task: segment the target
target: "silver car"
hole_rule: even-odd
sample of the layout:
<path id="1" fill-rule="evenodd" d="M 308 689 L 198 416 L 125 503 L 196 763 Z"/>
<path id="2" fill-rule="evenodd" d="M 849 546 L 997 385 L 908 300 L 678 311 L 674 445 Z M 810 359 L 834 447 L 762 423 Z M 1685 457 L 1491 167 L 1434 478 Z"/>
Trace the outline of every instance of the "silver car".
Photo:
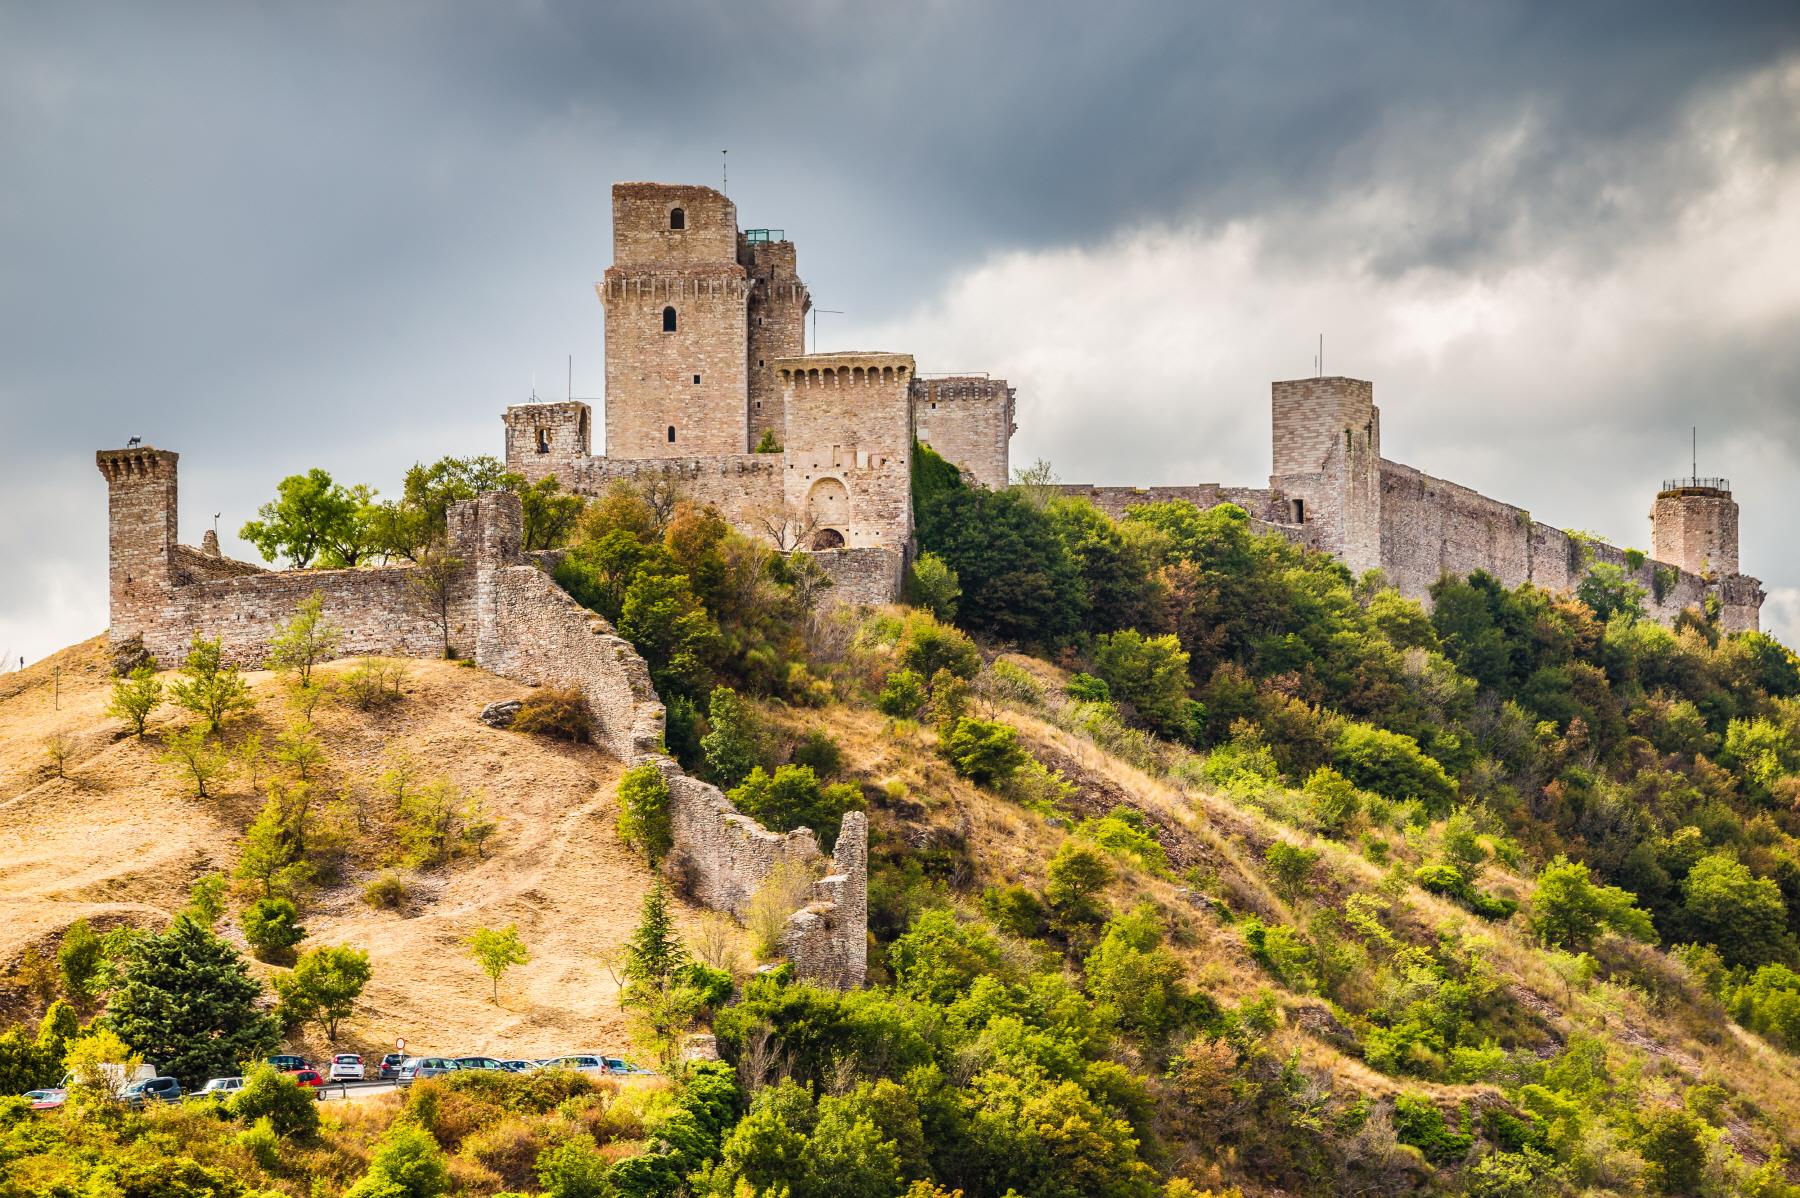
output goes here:
<path id="1" fill-rule="evenodd" d="M 199 1091 L 194 1092 L 193 1097 L 218 1098 L 229 1098 L 244 1087 L 244 1078 L 240 1076 L 220 1077 L 209 1079 Z"/>
<path id="2" fill-rule="evenodd" d="M 410 1085 L 416 1080 L 427 1079 L 456 1071 L 459 1067 L 453 1059 L 437 1057 L 409 1057 L 401 1065 L 396 1079 L 399 1085 Z"/>

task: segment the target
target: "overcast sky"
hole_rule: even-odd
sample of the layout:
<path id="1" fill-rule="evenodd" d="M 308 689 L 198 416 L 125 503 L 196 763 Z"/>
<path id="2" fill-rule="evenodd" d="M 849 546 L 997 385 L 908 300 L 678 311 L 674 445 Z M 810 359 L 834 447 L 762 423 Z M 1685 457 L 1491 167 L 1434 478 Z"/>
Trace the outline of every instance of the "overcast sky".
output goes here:
<path id="1" fill-rule="evenodd" d="M 601 391 L 601 311 L 591 286 L 609 263 L 609 184 L 627 178 L 718 183 L 724 148 L 742 224 L 786 228 L 820 307 L 820 347 L 909 350 L 924 371 L 989 370 L 1019 387 L 1015 461 L 1047 457 L 1067 481 L 1265 483 L 1268 470 L 1268 380 L 1307 375 L 1322 332 L 1326 370 L 1374 380 L 1387 455 L 1531 509 L 1539 519 L 1644 547 L 1657 481 L 1688 472 L 1689 426 L 1700 425 L 1700 472 L 1731 476 L 1742 511 L 1742 565 L 1769 589 L 1764 626 L 1800 641 L 1800 203 L 1800 5 L 1745 3 L 1197 3 L 564 3 L 0 3 L 0 594 L 0 654 L 33 659 L 105 627 L 105 492 L 92 453 L 135 436 L 181 453 L 182 540 L 196 544 L 216 511 L 227 544 L 283 476 L 315 465 L 391 493 L 413 460 L 501 450 L 501 407 L 563 392 L 569 354 L 578 396 Z"/>

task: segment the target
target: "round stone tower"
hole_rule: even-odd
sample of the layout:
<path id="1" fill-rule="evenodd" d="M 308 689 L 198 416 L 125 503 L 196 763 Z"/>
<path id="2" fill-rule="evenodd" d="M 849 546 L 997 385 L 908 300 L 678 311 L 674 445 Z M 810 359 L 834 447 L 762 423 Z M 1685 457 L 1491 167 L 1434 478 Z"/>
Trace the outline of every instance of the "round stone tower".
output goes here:
<path id="1" fill-rule="evenodd" d="M 1739 574 L 1738 511 L 1727 479 L 1691 477 L 1665 480 L 1652 508 L 1652 557 L 1704 578 L 1721 579 Z"/>

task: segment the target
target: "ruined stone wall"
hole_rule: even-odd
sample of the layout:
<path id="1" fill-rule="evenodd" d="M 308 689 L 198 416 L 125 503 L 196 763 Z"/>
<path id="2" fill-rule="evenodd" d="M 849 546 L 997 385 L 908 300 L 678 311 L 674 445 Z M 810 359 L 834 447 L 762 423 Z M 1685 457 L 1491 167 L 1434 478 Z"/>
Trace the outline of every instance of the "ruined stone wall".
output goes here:
<path id="1" fill-rule="evenodd" d="M 814 884 L 811 901 L 789 920 L 779 940 L 782 954 L 794 963 L 798 973 L 844 989 L 860 986 L 867 975 L 867 816 L 862 812 L 846 813 L 828 875 Z"/>
<path id="2" fill-rule="evenodd" d="M 1275 523 L 1285 518 L 1285 506 L 1274 492 L 1260 488 L 1228 487 L 1213 483 L 1190 485 L 1148 486 L 1098 486 L 1090 484 L 1056 484 L 1051 488 L 1061 496 L 1086 500 L 1115 520 L 1124 518 L 1131 508 L 1156 503 L 1176 501 L 1191 503 L 1203 511 L 1224 503 L 1232 503 L 1244 509 L 1254 520 Z"/>
<path id="3" fill-rule="evenodd" d="M 916 438 L 951 463 L 967 471 L 980 485 L 994 490 L 1007 486 L 1010 480 L 1010 439 L 1015 430 L 1015 392 L 1004 380 L 973 376 L 914 379 L 910 394 Z"/>
<path id="4" fill-rule="evenodd" d="M 749 441 L 752 448 L 769 433 L 781 444 L 785 428 L 784 392 L 774 363 L 777 359 L 805 355 L 805 319 L 811 304 L 809 292 L 797 273 L 796 248 L 791 241 L 751 241 L 739 235 L 739 261 L 748 272 L 752 283 L 748 305 L 747 362 L 749 401 Z"/>
<path id="5" fill-rule="evenodd" d="M 823 537 L 815 536 L 814 547 L 887 547 L 903 554 L 912 534 L 910 467 L 912 430 L 909 388 L 915 365 L 910 355 L 881 353 L 839 353 L 780 359 L 777 364 L 785 392 L 784 500 L 790 510 L 808 513 Z"/>
<path id="6" fill-rule="evenodd" d="M 598 289 L 605 305 L 606 455 L 612 458 L 742 454 L 749 449 L 746 356 L 746 311 L 749 283 L 742 268 L 728 257 L 724 263 L 675 270 L 611 267 Z"/>
<path id="7" fill-rule="evenodd" d="M 255 564 L 227 558 L 190 546 L 176 545 L 172 557 L 172 575 L 177 585 L 267 573 L 264 568 Z"/>
<path id="8" fill-rule="evenodd" d="M 591 455 L 591 407 L 581 400 L 513 405 L 505 409 L 505 461 L 508 469 L 534 483 L 551 476 L 561 477 L 576 463 Z"/>

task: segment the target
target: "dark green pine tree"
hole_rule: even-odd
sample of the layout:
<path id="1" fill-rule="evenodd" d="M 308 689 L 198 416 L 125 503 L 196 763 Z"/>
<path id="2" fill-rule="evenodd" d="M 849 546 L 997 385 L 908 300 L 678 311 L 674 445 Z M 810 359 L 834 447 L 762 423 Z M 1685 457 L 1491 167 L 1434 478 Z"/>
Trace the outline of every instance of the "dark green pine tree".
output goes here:
<path id="1" fill-rule="evenodd" d="M 143 937 L 109 1005 L 108 1021 L 123 1040 L 163 1074 L 175 1077 L 190 1090 L 211 1077 L 241 1073 L 241 1064 L 260 1058 L 279 1041 L 276 1019 L 257 1005 L 262 987 L 250 976 L 242 958 L 233 948 L 185 913 L 165 933 Z"/>
<path id="2" fill-rule="evenodd" d="M 627 943 L 625 951 L 624 972 L 628 982 L 637 985 L 664 986 L 688 958 L 677 935 L 670 913 L 667 889 L 659 877 L 645 898 L 641 922 Z"/>

